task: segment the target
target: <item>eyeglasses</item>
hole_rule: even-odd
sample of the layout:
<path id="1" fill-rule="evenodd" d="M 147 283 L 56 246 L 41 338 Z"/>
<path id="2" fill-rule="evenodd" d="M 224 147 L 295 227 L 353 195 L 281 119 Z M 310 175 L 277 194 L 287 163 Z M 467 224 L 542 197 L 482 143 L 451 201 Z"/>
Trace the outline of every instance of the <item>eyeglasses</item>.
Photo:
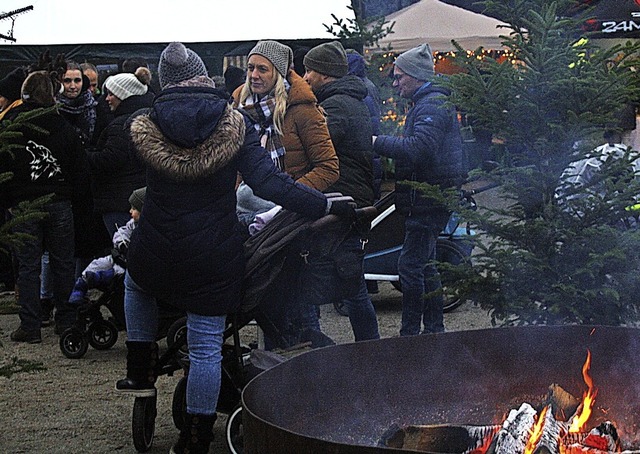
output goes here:
<path id="1" fill-rule="evenodd" d="M 67 83 L 68 84 L 73 82 L 77 84 L 81 83 L 82 81 L 82 79 L 80 78 L 64 78 L 63 81 L 63 83 Z"/>

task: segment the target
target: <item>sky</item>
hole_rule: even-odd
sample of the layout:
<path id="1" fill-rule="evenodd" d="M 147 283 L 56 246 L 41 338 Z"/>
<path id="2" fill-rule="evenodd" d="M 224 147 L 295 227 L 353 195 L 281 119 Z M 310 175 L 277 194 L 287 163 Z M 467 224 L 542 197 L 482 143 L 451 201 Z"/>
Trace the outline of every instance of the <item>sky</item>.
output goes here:
<path id="1" fill-rule="evenodd" d="M 331 38 L 323 24 L 331 25 L 333 21 L 332 14 L 344 19 L 353 17 L 353 12 L 347 8 L 350 0 L 176 0 L 116 0 L 79 2 L 54 0 L 0 0 L 0 12 L 4 13 L 32 5 L 34 9 L 16 16 L 13 26 L 13 35 L 17 44 L 73 44 L 96 43 L 163 42 L 177 41 L 188 42 L 237 41 L 241 40 L 280 39 Z M 10 19 L 0 20 L 0 34 L 9 35 L 13 23 Z M 12 44 L 8 41 L 0 40 L 0 44 Z"/>

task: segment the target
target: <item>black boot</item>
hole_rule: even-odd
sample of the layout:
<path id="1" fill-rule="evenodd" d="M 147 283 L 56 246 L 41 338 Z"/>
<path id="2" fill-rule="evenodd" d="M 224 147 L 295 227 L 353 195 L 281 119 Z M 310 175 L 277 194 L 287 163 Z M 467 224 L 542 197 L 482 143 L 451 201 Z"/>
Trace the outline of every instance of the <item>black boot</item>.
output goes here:
<path id="1" fill-rule="evenodd" d="M 187 413 L 183 429 L 181 430 L 178 442 L 170 449 L 170 454 L 208 454 L 210 444 L 213 440 L 213 426 L 217 418 L 216 414 L 210 415 L 200 415 Z"/>
<path id="2" fill-rule="evenodd" d="M 158 358 L 158 345 L 154 342 L 138 342 L 126 341 L 127 351 L 127 377 L 116 382 L 116 390 L 134 397 L 153 397 L 157 394 L 154 384 L 157 378 L 156 369 Z"/>

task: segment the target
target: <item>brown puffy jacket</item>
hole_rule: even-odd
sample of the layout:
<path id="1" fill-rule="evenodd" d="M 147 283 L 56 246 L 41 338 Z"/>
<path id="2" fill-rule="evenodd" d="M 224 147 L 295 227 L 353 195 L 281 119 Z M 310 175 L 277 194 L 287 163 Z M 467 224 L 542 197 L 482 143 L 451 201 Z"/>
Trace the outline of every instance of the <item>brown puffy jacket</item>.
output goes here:
<path id="1" fill-rule="evenodd" d="M 287 110 L 284 117 L 282 142 L 286 150 L 284 160 L 286 172 L 299 182 L 320 191 L 324 191 L 339 179 L 339 165 L 337 156 L 330 137 L 325 116 L 318 106 L 316 98 L 308 84 L 298 75 L 294 71 L 290 71 L 288 78 L 291 87 L 289 91 Z M 233 93 L 234 107 L 238 107 L 238 101 L 243 86 L 239 86 Z"/>

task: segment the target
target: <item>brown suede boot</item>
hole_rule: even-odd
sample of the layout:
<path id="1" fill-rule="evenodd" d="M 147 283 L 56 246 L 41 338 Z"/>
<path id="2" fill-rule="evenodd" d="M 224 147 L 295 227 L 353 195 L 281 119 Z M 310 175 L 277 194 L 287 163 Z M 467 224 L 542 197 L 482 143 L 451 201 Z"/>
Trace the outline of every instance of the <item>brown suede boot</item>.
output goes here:
<path id="1" fill-rule="evenodd" d="M 207 454 L 209 451 L 209 447 L 213 439 L 213 426 L 217 418 L 217 414 L 209 415 L 200 415 L 187 413 L 184 426 L 180 433 L 179 440 L 170 450 L 170 454 Z"/>

